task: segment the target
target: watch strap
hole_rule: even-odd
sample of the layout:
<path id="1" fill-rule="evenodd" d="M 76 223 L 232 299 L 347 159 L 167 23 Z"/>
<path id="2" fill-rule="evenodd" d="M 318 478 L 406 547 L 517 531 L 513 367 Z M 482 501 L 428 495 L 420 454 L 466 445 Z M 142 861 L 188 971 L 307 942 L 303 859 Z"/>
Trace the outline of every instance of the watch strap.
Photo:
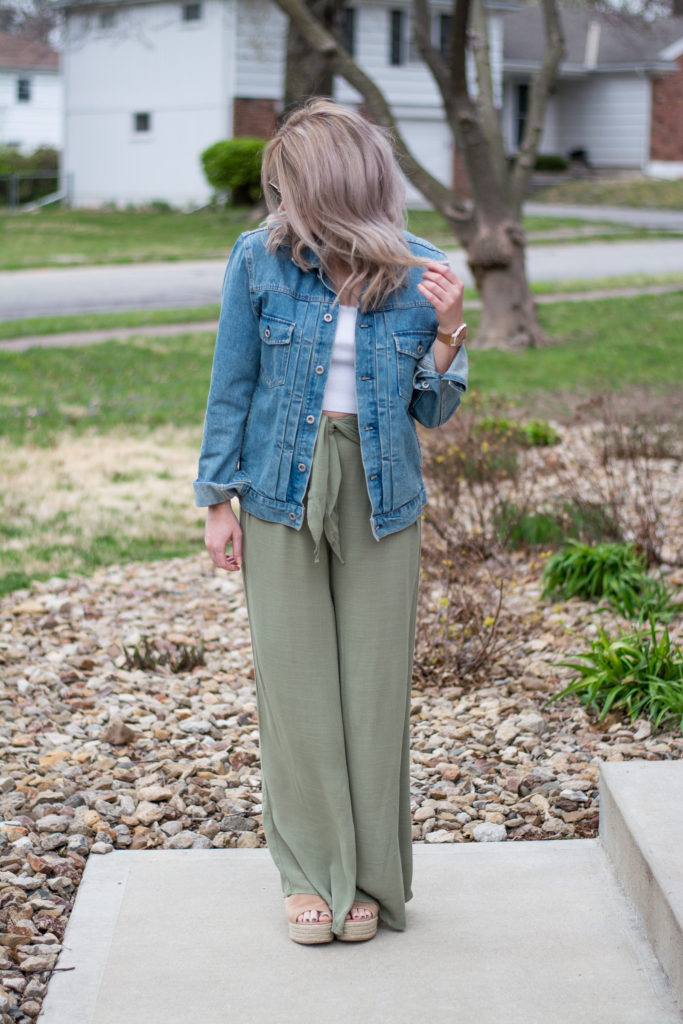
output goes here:
<path id="1" fill-rule="evenodd" d="M 443 343 L 452 347 L 459 349 L 462 343 L 467 336 L 467 325 L 464 321 L 453 333 L 444 332 L 439 328 L 437 331 L 437 338 Z"/>

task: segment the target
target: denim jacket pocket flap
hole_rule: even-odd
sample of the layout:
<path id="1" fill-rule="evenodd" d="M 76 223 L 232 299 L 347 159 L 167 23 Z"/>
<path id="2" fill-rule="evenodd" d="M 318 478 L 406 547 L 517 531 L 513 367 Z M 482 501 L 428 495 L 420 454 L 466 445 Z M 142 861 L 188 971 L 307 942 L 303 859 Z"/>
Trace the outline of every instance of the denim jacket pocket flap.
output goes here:
<path id="1" fill-rule="evenodd" d="M 259 322 L 259 331 L 261 339 L 268 345 L 274 346 L 290 344 L 295 325 L 293 322 L 279 319 L 280 318 L 268 317 L 262 317 Z"/>
<path id="2" fill-rule="evenodd" d="M 410 330 L 412 331 L 393 332 L 393 336 L 397 350 L 401 353 L 412 357 L 418 361 L 428 350 L 434 338 L 434 332 Z"/>
<path id="3" fill-rule="evenodd" d="M 261 353 L 261 373 L 264 384 L 268 387 L 274 387 L 284 385 L 286 378 L 290 349 L 295 323 L 274 317 L 269 316 L 260 318 L 259 325 L 259 334 L 263 343 Z"/>
<path id="4" fill-rule="evenodd" d="M 412 396 L 414 385 L 414 377 L 418 362 L 424 357 L 433 341 L 435 333 L 428 331 L 413 330 L 409 331 L 392 332 L 397 352 L 397 363 L 398 385 L 399 392 L 404 399 L 409 401 Z"/>

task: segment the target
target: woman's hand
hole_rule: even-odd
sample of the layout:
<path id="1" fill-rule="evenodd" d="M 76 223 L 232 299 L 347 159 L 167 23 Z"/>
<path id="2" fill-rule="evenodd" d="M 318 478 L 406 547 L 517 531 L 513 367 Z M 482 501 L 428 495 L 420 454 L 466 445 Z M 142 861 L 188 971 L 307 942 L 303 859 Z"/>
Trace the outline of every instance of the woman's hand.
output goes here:
<path id="1" fill-rule="evenodd" d="M 463 323 L 463 300 L 464 286 L 462 282 L 446 263 L 431 262 L 423 273 L 422 282 L 417 285 L 419 291 L 431 302 L 435 309 L 440 330 L 451 335 Z"/>
<path id="2" fill-rule="evenodd" d="M 241 568 L 242 560 L 242 532 L 237 518 L 232 509 L 230 500 L 208 507 L 205 534 L 205 544 L 213 563 L 216 567 L 230 571 L 236 571 Z M 232 544 L 232 552 L 228 555 L 227 548 Z"/>

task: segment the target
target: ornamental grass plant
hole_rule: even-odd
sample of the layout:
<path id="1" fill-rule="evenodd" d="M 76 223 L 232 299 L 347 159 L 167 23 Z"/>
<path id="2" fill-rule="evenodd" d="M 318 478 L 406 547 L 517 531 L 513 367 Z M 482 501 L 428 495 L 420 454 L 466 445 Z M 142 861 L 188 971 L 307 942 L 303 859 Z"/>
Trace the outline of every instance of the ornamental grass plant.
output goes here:
<path id="1" fill-rule="evenodd" d="M 621 614 L 630 618 L 651 616 L 670 619 L 673 614 L 672 594 L 661 581 L 648 576 L 645 556 L 631 543 L 605 542 L 593 545 L 572 539 L 548 560 L 544 569 L 542 598 L 556 596 L 566 600 L 576 597 L 590 601 L 604 599 Z"/>
<path id="2" fill-rule="evenodd" d="M 632 722 L 642 715 L 653 721 L 653 731 L 677 726 L 683 730 L 683 654 L 680 647 L 673 643 L 667 626 L 663 625 L 658 633 L 654 616 L 650 614 L 647 628 L 612 636 L 605 629 L 600 629 L 589 650 L 576 656 L 582 661 L 559 663 L 575 670 L 577 674 L 567 686 L 546 700 L 545 705 L 570 694 L 577 696 L 580 702 L 598 712 L 598 720 L 602 720 L 610 710 L 628 715 Z"/>

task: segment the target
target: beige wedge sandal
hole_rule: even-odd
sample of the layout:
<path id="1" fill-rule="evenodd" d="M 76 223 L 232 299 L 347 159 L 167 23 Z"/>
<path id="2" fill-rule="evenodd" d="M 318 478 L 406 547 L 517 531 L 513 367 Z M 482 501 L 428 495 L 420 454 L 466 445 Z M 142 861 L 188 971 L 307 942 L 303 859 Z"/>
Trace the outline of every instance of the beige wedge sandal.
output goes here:
<path id="1" fill-rule="evenodd" d="M 289 936 L 293 941 L 303 944 L 318 944 L 331 942 L 333 938 L 332 927 L 332 914 L 327 903 L 317 895 L 305 894 L 293 894 L 285 899 L 285 911 L 289 924 Z M 323 914 L 327 915 L 328 919 L 303 922 L 296 920 L 307 912 L 314 912 L 318 915 Z"/>
<path id="2" fill-rule="evenodd" d="M 372 911 L 372 917 L 353 920 L 345 920 L 342 934 L 335 936 L 341 941 L 364 941 L 373 938 L 377 932 L 378 922 L 378 915 L 379 909 L 377 904 L 368 902 L 355 901 L 352 908 L 366 908 Z"/>

